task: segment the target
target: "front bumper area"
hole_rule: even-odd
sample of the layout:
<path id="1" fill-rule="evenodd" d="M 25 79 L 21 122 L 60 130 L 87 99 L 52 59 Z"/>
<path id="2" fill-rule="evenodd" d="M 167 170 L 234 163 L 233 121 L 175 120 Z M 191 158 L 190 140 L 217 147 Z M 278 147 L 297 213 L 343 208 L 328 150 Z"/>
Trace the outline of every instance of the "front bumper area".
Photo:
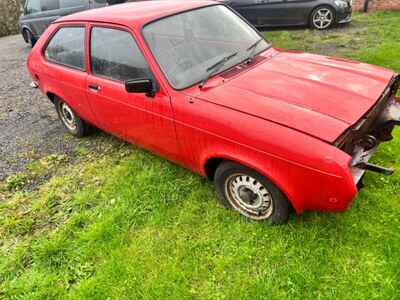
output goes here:
<path id="1" fill-rule="evenodd" d="M 350 5 L 349 7 L 341 9 L 338 9 L 336 13 L 336 19 L 338 24 L 342 24 L 351 22 L 352 20 L 352 8 Z"/>
<path id="2" fill-rule="evenodd" d="M 369 161 L 378 148 L 380 143 L 389 141 L 393 139 L 392 132 L 395 126 L 400 124 L 400 98 L 395 96 L 400 84 L 400 76 L 395 76 L 388 87 L 383 94 L 381 98 L 369 113 L 347 132 L 341 142 L 341 148 L 346 152 L 352 156 L 350 166 L 350 170 L 355 184 L 359 183 L 366 170 L 388 175 L 393 174 L 394 170 L 389 168 L 384 167 L 369 163 Z"/>
<path id="3" fill-rule="evenodd" d="M 381 141 L 387 141 L 393 139 L 391 133 L 395 125 L 400 125 L 400 100 L 393 97 L 388 104 L 380 116 L 373 131 L 373 133 L 368 135 L 356 146 L 351 164 L 351 171 L 355 182 L 358 183 L 367 170 L 380 173 L 387 175 L 393 174 L 394 170 L 369 163 L 370 159 L 376 151 Z"/>
<path id="4" fill-rule="evenodd" d="M 352 15 L 350 12 L 350 14 L 343 18 L 344 19 L 339 19 L 338 22 L 338 24 L 342 24 L 349 23 L 352 21 Z"/>

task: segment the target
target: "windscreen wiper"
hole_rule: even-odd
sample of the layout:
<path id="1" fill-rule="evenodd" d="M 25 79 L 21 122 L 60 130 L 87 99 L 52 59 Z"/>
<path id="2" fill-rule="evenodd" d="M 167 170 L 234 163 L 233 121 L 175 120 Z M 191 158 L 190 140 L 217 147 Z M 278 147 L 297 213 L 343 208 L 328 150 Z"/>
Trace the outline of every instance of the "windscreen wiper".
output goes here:
<path id="1" fill-rule="evenodd" d="M 263 40 L 265 39 L 261 38 L 259 39 L 247 48 L 246 51 L 251 51 L 248 57 L 247 62 L 249 63 L 253 61 L 254 57 L 255 51 L 260 42 L 265 41 Z"/>
<path id="2" fill-rule="evenodd" d="M 217 72 L 230 60 L 236 56 L 239 52 L 236 52 L 224 57 L 220 60 L 211 66 L 206 69 L 207 73 L 208 73 L 206 78 L 202 80 L 202 81 L 199 86 L 201 88 L 203 88 L 205 84 L 210 78 L 211 76 Z"/>

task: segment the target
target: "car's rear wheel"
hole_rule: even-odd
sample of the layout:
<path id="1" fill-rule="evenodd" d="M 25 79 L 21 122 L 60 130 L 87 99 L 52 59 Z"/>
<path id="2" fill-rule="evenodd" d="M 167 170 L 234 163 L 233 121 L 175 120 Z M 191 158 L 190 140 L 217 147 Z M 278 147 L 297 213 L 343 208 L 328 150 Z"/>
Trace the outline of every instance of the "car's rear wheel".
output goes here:
<path id="1" fill-rule="evenodd" d="M 80 118 L 72 108 L 68 104 L 57 98 L 54 103 L 59 117 L 62 123 L 68 132 L 73 135 L 77 137 L 82 137 L 88 134 L 90 130 L 90 125 Z"/>
<path id="2" fill-rule="evenodd" d="M 288 219 L 290 206 L 288 200 L 275 184 L 257 172 L 246 167 L 232 162 L 228 161 L 220 164 L 215 173 L 214 179 L 218 196 L 220 201 L 225 207 L 236 210 L 241 214 L 250 219 L 260 221 L 268 220 L 275 224 L 281 224 L 286 223 Z"/>
<path id="3" fill-rule="evenodd" d="M 335 21 L 335 13 L 333 9 L 331 7 L 327 6 L 320 6 L 313 10 L 313 11 L 310 18 L 310 23 L 312 28 L 319 30 L 324 30 L 329 28 L 334 25 Z"/>

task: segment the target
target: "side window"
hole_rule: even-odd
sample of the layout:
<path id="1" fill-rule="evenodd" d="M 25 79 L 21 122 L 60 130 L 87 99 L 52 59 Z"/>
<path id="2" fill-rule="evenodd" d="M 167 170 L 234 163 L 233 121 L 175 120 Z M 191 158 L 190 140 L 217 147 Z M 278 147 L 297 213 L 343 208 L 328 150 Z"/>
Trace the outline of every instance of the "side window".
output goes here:
<path id="1" fill-rule="evenodd" d="M 95 8 L 107 6 L 108 4 L 108 0 L 95 0 L 91 2 L 90 1 L 89 5 L 91 8 Z"/>
<path id="2" fill-rule="evenodd" d="M 99 27 L 93 27 L 91 34 L 90 50 L 91 54 L 91 69 L 93 74 L 104 77 L 120 81 L 124 81 L 132 79 L 151 78 L 152 76 L 146 61 L 139 49 L 134 39 L 130 33 L 122 30 Z"/>
<path id="3" fill-rule="evenodd" d="M 85 27 L 64 27 L 59 29 L 48 44 L 45 51 L 45 56 L 49 61 L 71 67 L 79 69 L 85 71 L 85 48 L 84 44 L 85 38 Z"/>
<path id="4" fill-rule="evenodd" d="M 25 12 L 27 15 L 30 14 L 37 13 L 41 11 L 41 4 L 40 0 L 28 0 L 26 6 Z"/>
<path id="5" fill-rule="evenodd" d="M 41 2 L 41 10 L 43 11 L 47 11 L 59 9 L 59 0 L 40 0 Z"/>
<path id="6" fill-rule="evenodd" d="M 85 6 L 87 1 L 83 0 L 60 0 L 60 8 L 69 8 Z"/>

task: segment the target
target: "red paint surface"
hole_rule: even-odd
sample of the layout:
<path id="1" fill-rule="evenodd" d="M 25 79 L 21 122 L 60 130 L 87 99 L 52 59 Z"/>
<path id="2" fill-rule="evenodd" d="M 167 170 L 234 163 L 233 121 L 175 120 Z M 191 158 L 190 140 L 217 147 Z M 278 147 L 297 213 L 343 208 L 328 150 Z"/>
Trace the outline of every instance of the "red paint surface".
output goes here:
<path id="1" fill-rule="evenodd" d="M 285 193 L 298 213 L 308 210 L 344 211 L 356 195 L 357 190 L 349 170 L 350 156 L 331 144 L 349 127 L 355 123 L 374 105 L 394 74 L 389 70 L 361 63 L 292 51 L 270 49 L 261 54 L 255 63 L 227 75 L 221 74 L 212 78 L 203 90 L 196 86 L 179 92 L 171 88 L 147 47 L 141 35 L 141 27 L 149 21 L 185 10 L 212 4 L 214 2 L 194 1 L 149 1 L 86 11 L 63 18 L 52 24 L 38 42 L 28 59 L 28 69 L 33 77 L 38 76 L 41 90 L 45 93 L 53 93 L 63 99 L 84 119 L 102 129 L 157 153 L 205 176 L 205 163 L 212 158 L 221 158 L 233 160 L 256 170 L 270 179 Z M 100 23 L 123 28 L 133 34 L 161 88 L 153 99 L 141 94 L 127 94 L 123 83 L 93 76 L 90 71 L 81 72 L 47 62 L 43 57 L 42 50 L 49 37 L 60 26 L 67 24 L 83 24 L 87 27 L 86 50 L 86 62 L 89 67 L 88 34 L 91 25 Z M 92 82 L 102 87 L 96 92 L 87 88 Z"/>

